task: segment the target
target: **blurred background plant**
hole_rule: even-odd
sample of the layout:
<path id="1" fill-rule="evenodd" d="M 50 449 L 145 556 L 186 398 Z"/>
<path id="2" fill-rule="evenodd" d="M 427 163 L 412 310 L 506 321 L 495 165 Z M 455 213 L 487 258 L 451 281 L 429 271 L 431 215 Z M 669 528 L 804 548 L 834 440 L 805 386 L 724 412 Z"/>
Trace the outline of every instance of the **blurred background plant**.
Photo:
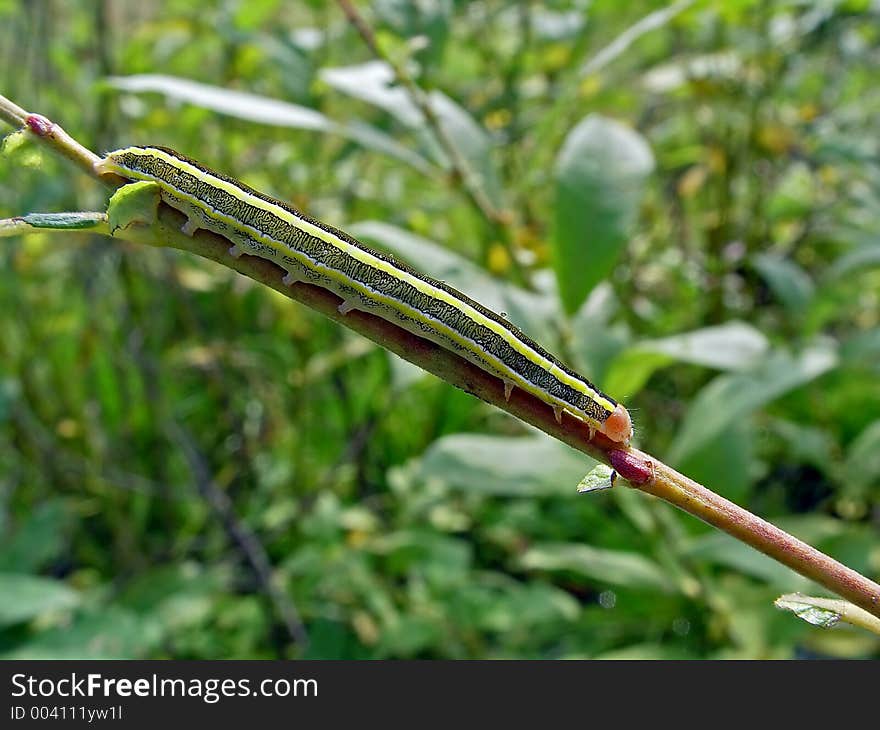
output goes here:
<path id="1" fill-rule="evenodd" d="M 146 143 L 169 145 L 382 247 L 492 305 L 634 411 L 638 442 L 693 477 L 870 576 L 880 574 L 880 277 L 879 6 L 867 0 L 693 2 L 376 0 L 358 4 L 375 46 L 372 50 L 335 3 L 228 0 L 218 3 L 0 0 L 0 82 L 6 96 L 57 121 L 94 150 Z M 351 658 L 880 656 L 878 637 L 850 627 L 821 631 L 771 608 L 780 592 L 817 589 L 787 569 L 647 496 L 620 489 L 581 499 L 574 492 L 589 460 L 276 294 L 213 264 L 176 252 L 139 248 L 105 238 L 55 235 L 4 240 L 0 253 L 0 649 L 2 657 Z M 107 192 L 34 145 L 9 145 L 0 160 L 0 214 L 104 208 Z"/>

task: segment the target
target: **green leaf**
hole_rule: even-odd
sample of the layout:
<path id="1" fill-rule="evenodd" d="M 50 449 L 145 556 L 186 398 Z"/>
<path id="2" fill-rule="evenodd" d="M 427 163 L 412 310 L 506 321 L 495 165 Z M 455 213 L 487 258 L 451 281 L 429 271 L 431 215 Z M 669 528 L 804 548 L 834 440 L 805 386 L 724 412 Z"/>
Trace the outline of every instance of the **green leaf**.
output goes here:
<path id="1" fill-rule="evenodd" d="M 405 615 L 398 618 L 384 627 L 380 637 L 378 651 L 383 655 L 398 657 L 411 657 L 442 640 L 443 625 L 432 616 Z"/>
<path id="2" fill-rule="evenodd" d="M 69 625 L 50 629 L 39 634 L 32 639 L 3 654 L 3 659 L 120 659 L 143 658 L 158 645 L 162 637 L 162 628 L 159 623 L 147 617 L 142 617 L 120 608 L 111 606 L 105 608 L 99 613 L 79 616 Z"/>
<path id="3" fill-rule="evenodd" d="M 0 548 L 0 573 L 8 571 L 13 572 L 38 571 L 59 556 L 64 549 L 66 528 L 71 518 L 65 501 L 56 499 L 45 502 L 32 511 L 10 536 L 5 536 Z"/>
<path id="4" fill-rule="evenodd" d="M 356 142 L 365 148 L 381 153 L 406 163 L 423 174 L 430 174 L 432 170 L 431 166 L 427 160 L 416 152 L 406 148 L 400 144 L 390 136 L 370 125 L 359 121 L 353 121 L 338 129 L 339 133 Z"/>
<path id="5" fill-rule="evenodd" d="M 571 353 L 572 365 L 595 383 L 604 385 L 608 367 L 620 353 L 631 341 L 631 334 L 623 324 L 615 323 L 614 318 L 620 306 L 611 288 L 606 282 L 597 286 L 591 293 L 570 322 L 571 338 L 567 345 L 567 350 Z"/>
<path id="6" fill-rule="evenodd" d="M 7 134 L 0 136 L 0 153 L 10 156 L 21 148 L 27 145 L 30 140 L 30 135 L 24 127 L 12 131 Z"/>
<path id="7" fill-rule="evenodd" d="M 770 288 L 777 299 L 788 309 L 794 313 L 801 313 L 805 311 L 813 296 L 815 288 L 808 274 L 800 267 L 792 261 L 770 254 L 760 254 L 753 259 L 753 264 L 758 272 Z"/>
<path id="8" fill-rule="evenodd" d="M 803 620 L 812 625 L 827 629 L 832 628 L 841 621 L 841 614 L 836 611 L 816 605 L 810 598 L 796 594 L 792 594 L 779 597 L 774 603 L 777 608 L 790 611 Z"/>
<path id="9" fill-rule="evenodd" d="M 21 221 L 35 228 L 58 229 L 85 229 L 101 227 L 107 222 L 106 214 L 98 212 L 68 212 L 66 213 L 31 213 L 18 217 Z"/>
<path id="10" fill-rule="evenodd" d="M 702 448 L 732 425 L 746 418 L 753 412 L 787 392 L 809 382 L 836 366 L 838 360 L 836 351 L 823 346 L 816 346 L 796 355 L 776 351 L 757 368 L 749 372 L 718 376 L 697 394 L 675 439 L 669 457 L 672 463 L 678 464 Z"/>
<path id="11" fill-rule="evenodd" d="M 846 476 L 849 482 L 859 487 L 867 487 L 871 485 L 880 483 L 880 420 L 876 420 L 863 430 L 850 446 L 846 456 L 845 469 Z"/>
<path id="12" fill-rule="evenodd" d="M 554 265 L 562 301 L 567 312 L 574 313 L 595 285 L 609 275 L 626 245 L 638 212 L 646 179 L 653 169 L 654 161 L 650 147 L 639 133 L 615 121 L 593 113 L 582 121 L 568 134 L 557 159 L 555 169 L 556 191 L 552 244 Z"/>
<path id="13" fill-rule="evenodd" d="M 663 353 L 653 352 L 648 349 L 642 351 L 640 345 L 622 352 L 613 360 L 605 377 L 602 382 L 606 391 L 624 400 L 634 397 L 646 384 L 654 372 L 670 365 L 675 362 L 675 358 Z"/>
<path id="14" fill-rule="evenodd" d="M 222 567 L 208 569 L 191 562 L 182 562 L 174 565 L 158 567 L 148 570 L 127 584 L 118 599 L 122 606 L 144 616 L 160 622 L 164 630 L 173 631 L 185 630 L 205 620 L 211 614 L 212 604 L 226 587 L 228 580 Z"/>
<path id="15" fill-rule="evenodd" d="M 399 575 L 409 575 L 416 571 L 427 581 L 433 585 L 459 586 L 467 580 L 468 571 L 473 559 L 473 549 L 467 542 L 422 529 L 414 529 L 393 532 L 377 536 L 365 546 L 370 552 L 384 556 L 386 560 L 386 569 L 389 573 Z"/>
<path id="16" fill-rule="evenodd" d="M 60 581 L 36 576 L 12 573 L 0 573 L 0 627 L 7 626 L 29 620 L 47 612 L 71 609 L 79 603 L 79 594 Z"/>
<path id="17" fill-rule="evenodd" d="M 577 493 L 589 493 L 612 488 L 615 480 L 615 472 L 611 467 L 600 463 L 595 466 L 581 481 L 577 486 Z"/>
<path id="18" fill-rule="evenodd" d="M 423 118 L 419 110 L 404 87 L 395 84 L 393 69 L 384 61 L 375 60 L 364 63 L 340 67 L 325 67 L 320 70 L 320 78 L 333 89 L 383 110 L 409 128 L 419 128 L 423 123 Z"/>
<path id="19" fill-rule="evenodd" d="M 877 367 L 877 363 L 880 362 L 880 326 L 854 335 L 842 343 L 841 350 L 841 359 L 848 365 L 867 365 Z"/>
<path id="20" fill-rule="evenodd" d="M 689 659 L 697 658 L 683 648 L 672 646 L 665 646 L 653 643 L 640 643 L 601 653 L 592 657 L 597 660 L 646 661 L 661 661 Z"/>
<path id="21" fill-rule="evenodd" d="M 673 587 L 669 578 L 662 568 L 642 555 L 635 553 L 597 548 L 581 544 L 559 543 L 548 543 L 533 546 L 525 552 L 518 561 L 525 570 L 556 571 L 570 571 L 610 585 L 673 592 Z"/>
<path id="22" fill-rule="evenodd" d="M 817 185 L 810 167 L 805 163 L 796 163 L 791 166 L 770 196 L 766 204 L 767 217 L 771 220 L 802 219 L 810 213 L 817 206 L 816 195 Z"/>
<path id="23" fill-rule="evenodd" d="M 799 618 L 812 625 L 825 629 L 833 628 L 842 621 L 869 631 L 880 636 L 880 619 L 861 608 L 842 599 L 803 595 L 799 593 L 780 595 L 774 602 L 774 607 L 792 612 Z"/>
<path id="24" fill-rule="evenodd" d="M 124 229 L 133 223 L 140 223 L 148 226 L 154 223 L 157 218 L 158 206 L 160 202 L 160 189 L 157 183 L 148 181 L 141 181 L 124 185 L 115 191 L 108 204 L 107 217 L 111 232 Z"/>
<path id="25" fill-rule="evenodd" d="M 652 11 L 627 28 L 579 69 L 579 74 L 583 76 L 596 73 L 617 58 L 625 54 L 632 44 L 644 35 L 664 26 L 692 4 L 694 0 L 680 0 L 658 10 Z"/>
<path id="26" fill-rule="evenodd" d="M 829 281 L 841 278 L 855 272 L 860 272 L 880 266 L 880 244 L 875 243 L 857 246 L 838 258 L 827 270 L 825 276 Z"/>
<path id="27" fill-rule="evenodd" d="M 631 397 L 641 389 L 655 371 L 676 362 L 684 362 L 726 371 L 742 371 L 756 365 L 767 352 L 769 344 L 765 336 L 752 326 L 742 322 L 734 321 L 727 323 L 661 339 L 643 341 L 622 352 L 612 363 L 604 381 L 608 392 L 618 394 L 622 397 Z"/>
<path id="28" fill-rule="evenodd" d="M 0 380 L 0 425 L 4 424 L 10 419 L 15 402 L 17 401 L 21 394 L 19 381 L 12 378 L 7 377 Z"/>
<path id="29" fill-rule="evenodd" d="M 422 456 L 420 475 L 423 479 L 439 481 L 452 487 L 476 493 L 521 496 L 526 495 L 569 494 L 592 462 L 588 457 L 546 436 L 508 437 L 473 434 L 459 434 L 440 438 Z"/>
<path id="30" fill-rule="evenodd" d="M 781 419 L 774 419 L 770 425 L 771 430 L 784 444 L 785 453 L 790 460 L 812 465 L 824 472 L 836 458 L 835 454 L 837 446 L 832 434 L 823 428 Z"/>

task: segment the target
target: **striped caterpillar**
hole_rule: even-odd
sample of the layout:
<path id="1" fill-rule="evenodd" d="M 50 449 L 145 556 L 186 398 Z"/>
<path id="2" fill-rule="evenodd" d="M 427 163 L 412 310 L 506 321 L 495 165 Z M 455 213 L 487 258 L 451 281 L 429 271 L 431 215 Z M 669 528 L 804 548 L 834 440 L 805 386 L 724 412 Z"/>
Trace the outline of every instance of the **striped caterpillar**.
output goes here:
<path id="1" fill-rule="evenodd" d="M 271 260 L 287 272 L 282 281 L 288 286 L 300 281 L 324 287 L 343 299 L 338 310 L 344 314 L 356 309 L 374 314 L 458 354 L 503 381 L 507 399 L 516 386 L 552 406 L 558 422 L 566 411 L 615 442 L 626 446 L 632 436 L 631 419 L 626 409 L 538 345 L 508 321 L 448 285 L 420 273 L 384 253 L 373 250 L 343 232 L 300 213 L 288 205 L 211 170 L 169 148 L 131 146 L 111 152 L 95 166 L 100 173 L 112 172 L 130 180 L 155 182 L 163 201 L 188 216 L 182 232 L 191 235 L 202 227 L 233 242 L 229 252 L 236 257 L 246 253 Z"/>

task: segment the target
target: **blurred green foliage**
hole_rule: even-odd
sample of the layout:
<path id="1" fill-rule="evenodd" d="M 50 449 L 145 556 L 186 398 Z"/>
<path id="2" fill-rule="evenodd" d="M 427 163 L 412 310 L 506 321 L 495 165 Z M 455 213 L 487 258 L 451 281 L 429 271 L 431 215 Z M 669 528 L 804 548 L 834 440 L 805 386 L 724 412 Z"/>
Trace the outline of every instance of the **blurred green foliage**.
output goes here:
<path id="1" fill-rule="evenodd" d="M 502 312 L 632 408 L 638 444 L 868 575 L 880 574 L 880 178 L 879 12 L 868 0 L 689 2 L 378 0 L 360 5 L 385 53 L 412 73 L 467 167 L 465 179 L 386 65 L 371 54 L 334 3 L 231 0 L 218 3 L 0 0 L 2 92 L 23 106 L 51 117 L 94 150 L 141 143 L 166 144 L 386 248 Z M 102 237 L 56 232 L 4 240 L 0 250 L 0 651 L 3 657 L 705 657 L 880 656 L 877 638 L 850 628 L 822 632 L 771 608 L 776 595 L 812 588 L 792 572 L 644 495 L 622 489 L 579 498 L 574 489 L 591 465 L 581 456 L 396 359 L 317 315 L 216 265 L 176 252 L 133 247 Z M 107 191 L 29 143 L 0 156 L 0 213 L 104 209 Z M 271 577 L 262 581 L 233 529 L 246 530 L 268 555 Z M 305 652 L 293 643 L 283 617 L 295 604 L 311 637 Z M 473 201 L 476 189 L 501 216 L 491 221 Z M 225 520 L 215 504 L 218 493 L 232 510 Z"/>

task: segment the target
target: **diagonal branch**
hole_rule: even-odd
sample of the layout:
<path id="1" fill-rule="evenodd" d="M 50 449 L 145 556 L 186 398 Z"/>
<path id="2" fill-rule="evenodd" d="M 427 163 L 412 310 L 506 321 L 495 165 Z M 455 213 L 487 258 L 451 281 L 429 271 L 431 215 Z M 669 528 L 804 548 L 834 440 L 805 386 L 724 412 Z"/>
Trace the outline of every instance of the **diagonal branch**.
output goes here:
<path id="1" fill-rule="evenodd" d="M 229 252 L 229 241 L 202 229 L 190 237 L 180 231 L 186 219 L 182 213 L 162 203 L 156 223 L 150 226 L 132 224 L 121 233 L 121 238 L 149 245 L 168 246 L 200 255 L 237 271 L 323 314 L 431 373 L 532 425 L 551 436 L 596 459 L 612 465 L 633 487 L 659 498 L 726 532 L 880 618 L 880 585 L 690 479 L 653 457 L 636 449 L 625 450 L 598 433 L 592 434 L 586 424 L 566 414 L 558 423 L 550 406 L 517 388 L 508 400 L 501 380 L 453 353 L 414 335 L 379 317 L 358 310 L 343 315 L 337 310 L 341 300 L 326 289 L 300 282 L 288 287 L 280 281 L 285 272 L 271 261 L 247 255 L 234 259 Z M 37 138 L 60 153 L 76 161 L 78 151 L 58 148 L 68 136 L 60 134 L 44 134 L 28 125 Z M 0 96 L 0 117 L 3 117 L 4 99 Z M 103 179 L 111 188 L 117 181 Z M 97 176 L 88 165 L 79 165 Z"/>

